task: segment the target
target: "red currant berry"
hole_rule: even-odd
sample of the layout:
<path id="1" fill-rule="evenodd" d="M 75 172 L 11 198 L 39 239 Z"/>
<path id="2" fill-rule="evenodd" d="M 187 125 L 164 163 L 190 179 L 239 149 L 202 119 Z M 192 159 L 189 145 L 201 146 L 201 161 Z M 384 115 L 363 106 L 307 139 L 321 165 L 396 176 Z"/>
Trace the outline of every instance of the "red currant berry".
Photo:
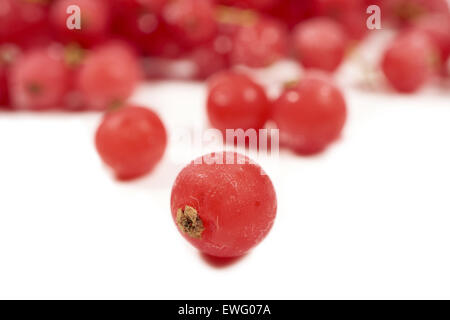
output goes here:
<path id="1" fill-rule="evenodd" d="M 323 17 L 321 18 L 316 18 L 300 23 L 295 29 L 293 35 L 293 45 L 296 56 L 305 68 L 315 68 L 331 72 L 335 71 L 343 61 L 346 49 L 347 41 L 344 30 L 339 24 L 328 18 Z"/>
<path id="2" fill-rule="evenodd" d="M 183 43 L 190 45 L 198 44 L 209 40 L 213 38 L 217 29 L 217 24 L 214 15 L 214 4 L 212 0 L 173 0 L 165 6 L 163 15 L 165 20 L 178 36 L 178 39 Z"/>
<path id="3" fill-rule="evenodd" d="M 109 13 L 109 8 L 107 2 L 103 0 L 57 0 L 52 6 L 50 16 L 52 24 L 59 39 L 65 42 L 76 42 L 85 46 L 91 46 L 105 39 L 108 31 L 110 20 Z M 69 29 L 67 26 L 67 20 L 69 16 L 67 12 L 68 7 L 75 5 L 80 8 L 81 22 L 81 29 Z"/>
<path id="4" fill-rule="evenodd" d="M 7 42 L 14 43 L 23 47 L 29 48 L 33 45 L 41 45 L 48 44 L 49 37 L 48 34 L 49 33 L 46 14 L 47 6 L 45 2 L 17 0 L 0 0 L 0 43 L 5 43 Z M 41 41 L 43 37 L 46 41 Z"/>
<path id="5" fill-rule="evenodd" d="M 63 56 L 62 51 L 57 48 L 46 48 L 33 50 L 19 58 L 17 62 L 12 66 L 11 73 L 11 97 L 14 107 L 18 109 L 35 110 L 43 110 L 61 107 L 64 96 L 68 90 L 69 78 L 69 72 L 63 61 Z"/>
<path id="6" fill-rule="evenodd" d="M 414 28 L 423 32 L 428 36 L 435 46 L 439 49 L 440 59 L 443 64 L 448 58 L 450 54 L 450 14 L 431 14 L 423 17 L 415 21 Z"/>
<path id="7" fill-rule="evenodd" d="M 270 111 L 270 104 L 263 87 L 256 83 L 246 75 L 229 71 L 217 74 L 210 79 L 208 88 L 207 109 L 209 119 L 212 126 L 221 130 L 224 132 L 228 129 L 258 129 L 263 128 L 268 119 Z"/>
<path id="8" fill-rule="evenodd" d="M 264 239 L 272 227 L 276 214 L 277 206 L 276 195 L 271 181 L 258 165 L 254 164 L 245 156 L 231 152 L 218 152 L 203 157 L 194 161 L 182 170 L 177 177 L 172 190 L 171 199 L 171 208 L 172 216 L 179 230 L 188 241 L 202 252 L 209 255 L 219 257 L 233 257 L 242 256 Z"/>
<path id="9" fill-rule="evenodd" d="M 253 24 L 241 26 L 234 39 L 233 47 L 231 55 L 233 64 L 243 64 L 253 68 L 266 67 L 277 61 L 285 56 L 287 52 L 287 31 L 284 26 L 275 20 L 265 18 L 263 19 L 259 19 Z"/>
<path id="10" fill-rule="evenodd" d="M 102 110 L 122 104 L 130 96 L 137 85 L 141 77 L 140 68 L 137 58 L 129 47 L 119 42 L 109 43 L 97 48 L 90 53 L 84 62 L 78 75 L 77 84 L 89 109 Z"/>
<path id="11" fill-rule="evenodd" d="M 96 147 L 100 156 L 105 163 L 112 168 L 117 178 L 121 180 L 130 180 L 144 175 L 150 172 L 157 164 L 161 159 L 165 151 L 167 140 L 166 131 L 164 126 L 157 114 L 150 110 L 142 107 L 132 106 L 127 106 L 106 114 L 96 133 Z"/>
<path id="12" fill-rule="evenodd" d="M 414 92 L 421 88 L 426 83 L 430 76 L 433 65 L 436 59 L 437 51 L 424 33 L 412 31 L 400 35 L 394 40 L 385 52 L 382 62 L 382 69 L 387 79 L 394 88 L 398 91 L 408 93 Z"/>
<path id="13" fill-rule="evenodd" d="M 280 131 L 280 143 L 298 153 L 306 155 L 319 153 L 325 149 L 328 145 L 339 137 L 346 121 L 346 104 L 343 96 L 339 89 L 332 84 L 331 80 L 323 76 L 307 76 L 295 87 L 286 89 L 274 103 L 272 116 Z"/>

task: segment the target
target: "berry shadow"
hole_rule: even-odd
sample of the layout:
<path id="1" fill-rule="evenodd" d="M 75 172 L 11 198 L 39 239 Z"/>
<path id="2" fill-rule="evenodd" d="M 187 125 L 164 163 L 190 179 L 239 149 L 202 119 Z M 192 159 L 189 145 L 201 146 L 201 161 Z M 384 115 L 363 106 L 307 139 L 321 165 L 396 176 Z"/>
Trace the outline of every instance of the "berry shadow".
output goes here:
<path id="1" fill-rule="evenodd" d="M 240 261 L 244 259 L 247 255 L 245 255 L 238 257 L 225 258 L 217 257 L 202 253 L 199 253 L 200 257 L 210 266 L 217 269 L 223 269 L 229 267 L 236 264 Z"/>

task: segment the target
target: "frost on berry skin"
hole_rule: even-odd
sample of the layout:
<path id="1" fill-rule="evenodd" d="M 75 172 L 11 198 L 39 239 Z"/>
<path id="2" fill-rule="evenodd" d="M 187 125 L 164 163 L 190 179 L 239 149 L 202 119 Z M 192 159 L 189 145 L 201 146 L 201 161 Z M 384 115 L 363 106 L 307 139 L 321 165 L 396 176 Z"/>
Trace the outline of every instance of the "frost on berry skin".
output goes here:
<path id="1" fill-rule="evenodd" d="M 430 77 L 438 59 L 438 55 L 437 50 L 427 36 L 422 32 L 413 30 L 401 34 L 391 43 L 384 54 L 381 64 L 382 70 L 387 79 L 394 89 L 400 92 L 407 93 L 411 93 L 417 91 L 427 82 Z"/>
<path id="2" fill-rule="evenodd" d="M 179 41 L 187 45 L 194 45 L 203 43 L 213 38 L 217 30 L 217 24 L 215 20 L 214 2 L 210 0 L 173 0 L 166 5 L 163 11 L 163 17 L 169 26 L 178 36 Z"/>
<path id="3" fill-rule="evenodd" d="M 50 12 L 50 19 L 58 39 L 66 43 L 72 42 L 76 42 L 84 46 L 91 46 L 96 44 L 106 38 L 110 22 L 108 1 L 102 0 L 57 0 L 52 4 Z M 80 9 L 81 19 L 81 29 L 71 29 L 67 28 L 67 20 L 69 16 L 67 12 L 67 8 L 72 5 L 77 5 Z"/>
<path id="4" fill-rule="evenodd" d="M 235 36 L 231 56 L 233 64 L 241 64 L 255 68 L 267 67 L 285 56 L 287 52 L 287 30 L 284 25 L 280 24 L 278 21 L 267 18 L 258 18 L 255 22 L 247 25 L 242 25 L 238 30 Z"/>
<path id="5" fill-rule="evenodd" d="M 264 239 L 272 227 L 276 214 L 277 206 L 276 195 L 271 181 L 267 175 L 263 174 L 260 166 L 254 164 L 245 156 L 231 152 L 219 152 L 204 156 L 194 161 L 182 170 L 177 177 L 172 189 L 171 200 L 171 210 L 173 219 L 181 234 L 194 246 L 202 252 L 209 255 L 219 257 L 235 257 L 242 256 Z M 226 160 L 232 160 L 233 164 Z"/>
<path id="6" fill-rule="evenodd" d="M 28 110 L 46 110 L 61 107 L 64 96 L 68 90 L 69 76 L 69 72 L 63 60 L 63 53 L 57 48 L 47 48 L 43 49 L 36 49 L 25 54 L 18 59 L 11 69 L 11 97 L 13 106 L 17 109 Z"/>
<path id="7" fill-rule="evenodd" d="M 98 47 L 89 54 L 83 63 L 77 77 L 77 85 L 84 99 L 87 109 L 102 110 L 120 105 L 132 94 L 141 77 L 140 67 L 137 58 L 129 47 L 120 42 L 111 42 Z"/>
<path id="8" fill-rule="evenodd" d="M 150 172 L 162 158 L 166 148 L 167 140 L 167 134 L 164 126 L 157 114 L 150 110 L 142 107 L 134 106 L 127 106 L 118 110 L 107 113 L 97 131 L 95 139 L 97 151 L 102 159 L 114 172 L 119 180 L 129 180 L 137 178 Z"/>
<path id="9" fill-rule="evenodd" d="M 293 36 L 293 46 L 294 52 L 298 59 L 305 68 L 314 68 L 332 72 L 336 70 L 344 59 L 347 43 L 347 38 L 343 29 L 339 24 L 328 18 L 323 17 L 321 18 L 315 18 L 301 23 L 294 29 Z"/>
<path id="10" fill-rule="evenodd" d="M 291 149 L 295 152 L 302 155 L 313 155 L 321 152 L 331 143 L 339 137 L 346 121 L 347 114 L 345 101 L 343 96 L 339 89 L 332 83 L 330 79 L 324 76 L 315 74 L 309 74 L 294 87 L 286 89 L 274 103 L 272 113 L 272 117 L 280 131 L 280 144 Z"/>
<path id="11" fill-rule="evenodd" d="M 249 76 L 231 71 L 224 71 L 211 77 L 208 84 L 207 113 L 212 126 L 224 132 L 228 129 L 253 129 L 257 130 L 263 128 L 268 119 L 270 111 L 270 104 L 263 87 L 255 82 Z"/>

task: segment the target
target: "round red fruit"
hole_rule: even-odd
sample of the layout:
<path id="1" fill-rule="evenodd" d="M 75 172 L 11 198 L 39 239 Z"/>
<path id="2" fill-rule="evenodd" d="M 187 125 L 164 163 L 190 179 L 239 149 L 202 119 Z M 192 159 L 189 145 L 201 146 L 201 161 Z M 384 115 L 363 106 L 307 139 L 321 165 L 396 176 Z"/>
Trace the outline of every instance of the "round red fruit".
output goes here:
<path id="1" fill-rule="evenodd" d="M 13 106 L 18 109 L 31 110 L 43 110 L 61 107 L 64 96 L 67 93 L 69 81 L 69 71 L 64 63 L 62 51 L 57 48 L 47 48 L 43 49 L 36 49 L 25 54 L 17 60 L 11 69 L 11 97 Z"/>
<path id="2" fill-rule="evenodd" d="M 417 91 L 426 83 L 430 76 L 437 59 L 438 54 L 437 50 L 426 35 L 422 32 L 416 31 L 411 31 L 400 35 L 391 43 L 384 54 L 381 67 L 384 74 L 391 85 L 399 92 L 410 93 Z"/>
<path id="3" fill-rule="evenodd" d="M 314 68 L 332 72 L 338 68 L 344 58 L 347 43 L 347 39 L 344 31 L 339 24 L 328 18 L 321 17 L 309 20 L 299 24 L 295 29 L 293 35 L 293 45 L 295 54 L 305 68 Z"/>
<path id="4" fill-rule="evenodd" d="M 414 28 L 423 32 L 428 36 L 433 43 L 439 50 L 440 63 L 445 63 L 448 58 L 450 54 L 450 14 L 439 14 L 437 13 L 435 14 L 426 15 L 415 21 Z"/>
<path id="5" fill-rule="evenodd" d="M 98 153 L 104 162 L 114 171 L 117 178 L 121 180 L 128 180 L 140 177 L 150 172 L 162 158 L 166 148 L 167 140 L 166 130 L 162 122 L 156 113 L 146 108 L 135 106 L 127 106 L 111 112 L 107 113 L 97 131 L 95 140 Z"/>
<path id="6" fill-rule="evenodd" d="M 268 119 L 270 111 L 270 104 L 263 87 L 255 82 L 246 75 L 230 71 L 226 71 L 213 76 L 209 81 L 208 87 L 207 110 L 209 120 L 212 126 L 224 132 L 228 129 L 258 129 L 263 128 Z"/>
<path id="7" fill-rule="evenodd" d="M 109 43 L 97 48 L 91 52 L 83 63 L 77 78 L 77 85 L 84 98 L 87 108 L 97 110 L 102 110 L 120 105 L 132 94 L 141 77 L 141 72 L 137 58 L 129 47 L 119 42 Z"/>
<path id="8" fill-rule="evenodd" d="M 216 32 L 217 26 L 214 15 L 214 3 L 210 0 L 172 0 L 164 9 L 163 16 L 165 20 L 178 36 L 178 39 L 183 43 L 189 45 L 195 45 L 212 39 Z"/>
<path id="9" fill-rule="evenodd" d="M 268 66 L 282 58 L 287 54 L 287 29 L 281 24 L 274 20 L 263 18 L 265 19 L 259 19 L 253 24 L 241 26 L 238 31 L 234 39 L 233 48 L 231 54 L 233 64 L 243 64 L 250 67 L 258 68 Z"/>
<path id="10" fill-rule="evenodd" d="M 346 121 L 347 113 L 345 100 L 340 90 L 329 79 L 324 76 L 306 76 L 297 86 L 285 90 L 278 99 L 274 102 L 273 111 L 273 119 L 277 125 L 280 131 L 280 143 L 285 146 L 300 154 L 308 155 L 318 153 L 322 151 L 331 143 L 339 137 Z"/>
<path id="11" fill-rule="evenodd" d="M 181 234 L 194 246 L 202 252 L 209 255 L 219 257 L 237 257 L 245 254 L 264 239 L 271 229 L 276 215 L 277 203 L 275 191 L 270 179 L 257 164 L 252 163 L 250 159 L 242 155 L 232 152 L 219 152 L 204 156 L 194 161 L 182 170 L 177 177 L 172 189 L 171 200 L 171 208 L 172 216 Z"/>

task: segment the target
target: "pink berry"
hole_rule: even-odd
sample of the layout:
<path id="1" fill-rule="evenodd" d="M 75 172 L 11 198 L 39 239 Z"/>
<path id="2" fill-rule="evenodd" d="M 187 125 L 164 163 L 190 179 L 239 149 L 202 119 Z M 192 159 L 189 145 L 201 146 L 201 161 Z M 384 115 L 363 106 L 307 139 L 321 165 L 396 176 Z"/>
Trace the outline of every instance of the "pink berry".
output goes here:
<path id="1" fill-rule="evenodd" d="M 247 76 L 242 74 L 229 71 L 217 74 L 210 79 L 208 88 L 207 109 L 209 119 L 211 124 L 224 132 L 228 129 L 258 129 L 263 128 L 268 119 L 270 111 L 269 101 L 263 88 Z"/>
<path id="2" fill-rule="evenodd" d="M 119 42 L 112 42 L 97 48 L 90 53 L 84 62 L 78 75 L 77 84 L 80 91 L 84 98 L 86 105 L 89 109 L 102 110 L 122 104 L 133 92 L 139 81 L 141 76 L 139 64 L 135 55 L 129 47 Z"/>
<path id="3" fill-rule="evenodd" d="M 33 45 L 38 45 L 42 46 L 49 43 L 49 34 L 47 19 L 47 5 L 44 1 L 40 2 L 36 1 L 14 0 L 0 0 L 0 43 L 14 43 L 25 48 L 29 48 Z"/>
<path id="4" fill-rule="evenodd" d="M 428 38 L 424 33 L 416 31 L 412 31 L 399 35 L 390 45 L 387 49 L 382 60 L 381 66 L 385 76 L 390 83 L 397 91 L 407 93 L 415 92 L 423 86 L 430 77 L 434 61 L 437 54 L 436 50 Z"/>
<path id="5" fill-rule="evenodd" d="M 61 107 L 64 96 L 68 90 L 69 76 L 69 71 L 64 63 L 61 50 L 52 48 L 44 49 L 36 49 L 24 55 L 12 66 L 11 73 L 11 98 L 13 102 L 13 106 L 18 109 L 33 110 L 43 110 Z"/>
<path id="6" fill-rule="evenodd" d="M 328 18 L 316 18 L 300 23 L 295 29 L 293 35 L 293 43 L 294 53 L 305 68 L 315 68 L 331 72 L 335 71 L 343 61 L 346 49 L 347 39 L 343 30 L 339 24 Z"/>
<path id="7" fill-rule="evenodd" d="M 108 1 L 102 0 L 56 0 L 52 5 L 50 16 L 51 21 L 54 27 L 56 33 L 59 39 L 65 42 L 76 42 L 85 46 L 91 46 L 106 38 L 110 22 Z M 71 16 L 67 12 L 68 7 L 74 5 L 80 7 L 81 21 L 81 29 L 69 29 L 67 26 L 67 19 Z"/>
<path id="8" fill-rule="evenodd" d="M 210 0 L 173 0 L 165 6 L 163 15 L 167 23 L 178 36 L 179 41 L 188 45 L 193 45 L 205 42 L 213 38 L 217 29 L 217 24 L 214 15 L 214 3 Z"/>
<path id="9" fill-rule="evenodd" d="M 115 111 L 107 113 L 97 131 L 95 140 L 98 153 L 102 159 L 114 172 L 117 178 L 121 180 L 130 180 L 144 175 L 150 172 L 162 158 L 166 148 L 167 140 L 166 131 L 162 122 L 156 113 L 146 108 L 135 106 L 127 106 Z"/>
<path id="10" fill-rule="evenodd" d="M 172 216 L 181 234 L 194 246 L 202 252 L 209 255 L 219 257 L 235 257 L 244 255 L 263 240 L 269 232 L 274 222 L 277 208 L 277 203 L 275 191 L 271 181 L 267 175 L 263 174 L 261 167 L 256 164 L 251 163 L 247 157 L 233 152 L 219 152 L 204 156 L 194 161 L 182 170 L 177 177 L 172 189 L 171 200 L 171 208 Z"/>
<path id="11" fill-rule="evenodd" d="M 243 64 L 253 68 L 266 67 L 277 61 L 285 56 L 287 52 L 287 31 L 284 26 L 277 21 L 266 18 L 260 18 L 255 23 L 248 25 L 242 25 L 235 36 L 231 57 L 234 64 Z"/>
<path id="12" fill-rule="evenodd" d="M 273 119 L 280 131 L 280 143 L 298 153 L 306 155 L 319 153 L 339 137 L 346 121 L 346 117 L 347 113 L 345 100 L 340 90 L 332 84 L 331 80 L 323 76 L 310 76 L 304 77 L 296 87 L 286 89 L 274 103 L 272 114 Z"/>

